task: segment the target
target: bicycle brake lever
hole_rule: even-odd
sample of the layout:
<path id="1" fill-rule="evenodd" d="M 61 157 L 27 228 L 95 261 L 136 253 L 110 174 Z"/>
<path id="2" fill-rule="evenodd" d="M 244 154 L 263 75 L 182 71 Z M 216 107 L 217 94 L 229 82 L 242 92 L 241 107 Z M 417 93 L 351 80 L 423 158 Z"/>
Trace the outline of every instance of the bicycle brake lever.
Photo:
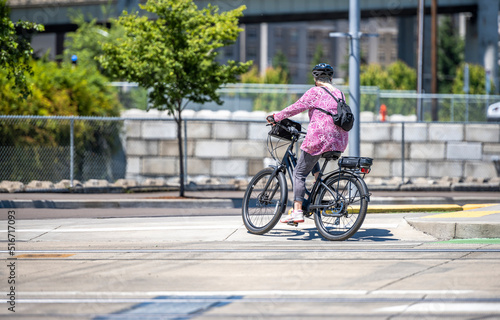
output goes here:
<path id="1" fill-rule="evenodd" d="M 291 133 L 296 134 L 300 133 L 299 132 L 295 127 L 288 127 L 288 129 Z"/>

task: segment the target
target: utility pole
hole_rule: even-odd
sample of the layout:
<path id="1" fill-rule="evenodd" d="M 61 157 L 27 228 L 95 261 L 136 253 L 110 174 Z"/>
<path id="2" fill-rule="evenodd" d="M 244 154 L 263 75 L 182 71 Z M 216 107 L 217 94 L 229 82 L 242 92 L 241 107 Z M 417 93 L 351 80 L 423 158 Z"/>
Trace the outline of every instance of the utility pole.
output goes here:
<path id="1" fill-rule="evenodd" d="M 423 40 L 424 32 L 423 34 L 424 24 L 424 0 L 419 0 L 418 5 L 418 51 L 417 74 L 417 92 L 419 96 L 417 102 L 417 120 L 422 122 L 423 118 L 423 112 L 422 99 L 420 96 L 422 94 L 423 72 Z"/>
<path id="2" fill-rule="evenodd" d="M 359 157 L 360 155 L 360 75 L 360 48 L 359 41 L 362 36 L 376 37 L 379 34 L 364 34 L 360 32 L 360 11 L 359 0 L 349 0 L 349 33 L 333 32 L 328 35 L 331 37 L 344 37 L 350 39 L 349 72 L 349 104 L 352 110 L 355 119 L 353 127 L 349 133 L 349 155 Z"/>
<path id="3" fill-rule="evenodd" d="M 438 93 L 437 72 L 437 27 L 438 29 L 437 22 L 437 0 L 432 0 L 431 9 L 431 93 L 434 94 Z M 438 121 L 438 101 L 436 98 L 432 98 L 432 108 L 431 113 L 432 121 Z"/>
<path id="4" fill-rule="evenodd" d="M 360 157 L 360 75 L 359 77 L 360 69 L 360 47 L 359 43 L 360 37 L 360 13 L 359 0 L 350 0 L 349 11 L 349 32 L 352 36 L 351 41 L 351 53 L 349 59 L 349 103 L 353 111 L 355 121 L 350 136 L 350 141 L 349 152 L 351 156 Z"/>

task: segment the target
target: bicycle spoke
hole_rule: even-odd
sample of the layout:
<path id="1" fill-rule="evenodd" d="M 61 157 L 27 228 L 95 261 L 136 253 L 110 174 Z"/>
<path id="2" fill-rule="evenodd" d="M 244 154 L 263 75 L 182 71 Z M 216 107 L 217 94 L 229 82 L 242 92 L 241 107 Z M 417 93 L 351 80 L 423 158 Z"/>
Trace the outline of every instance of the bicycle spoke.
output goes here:
<path id="1" fill-rule="evenodd" d="M 319 210 L 315 216 L 315 222 L 320 233 L 326 238 L 330 240 L 345 240 L 354 234 L 359 228 L 363 222 L 366 211 L 366 202 L 361 185 L 354 177 L 338 176 L 328 182 L 327 188 L 322 188 L 318 193 L 316 203 L 331 205 L 328 208 Z"/>
<path id="2" fill-rule="evenodd" d="M 272 229 L 279 219 L 286 204 L 286 182 L 282 173 L 278 171 L 277 175 L 273 175 L 274 171 L 269 168 L 258 173 L 250 183 L 244 198 L 243 209 L 243 220 L 248 230 L 253 233 L 258 234 L 262 234 Z"/>

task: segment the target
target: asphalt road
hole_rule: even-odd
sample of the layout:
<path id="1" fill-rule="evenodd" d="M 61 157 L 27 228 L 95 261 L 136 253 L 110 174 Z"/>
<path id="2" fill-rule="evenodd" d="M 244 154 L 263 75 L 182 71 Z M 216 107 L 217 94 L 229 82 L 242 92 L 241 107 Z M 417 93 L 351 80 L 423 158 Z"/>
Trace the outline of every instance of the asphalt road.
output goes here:
<path id="1" fill-rule="evenodd" d="M 297 228 L 281 224 L 263 237 L 248 234 L 236 212 L 226 212 L 222 215 L 174 215 L 134 217 L 133 211 L 118 218 L 78 218 L 17 219 L 29 209 L 17 209 L 16 216 L 1 222 L 3 265 L 0 269 L 3 296 L 15 302 L 15 313 L 9 310 L 10 303 L 1 304 L 0 317 L 27 319 L 319 319 L 495 319 L 500 317 L 500 244 L 497 240 L 455 241 L 441 242 L 410 227 L 404 219 L 405 214 L 369 214 L 361 230 L 350 240 L 342 242 L 324 241 L 317 232 L 311 219 Z M 9 225 L 16 228 L 9 233 L 16 238 L 13 250 L 8 247 Z M 15 281 L 14 291 L 6 285 L 12 276 Z"/>

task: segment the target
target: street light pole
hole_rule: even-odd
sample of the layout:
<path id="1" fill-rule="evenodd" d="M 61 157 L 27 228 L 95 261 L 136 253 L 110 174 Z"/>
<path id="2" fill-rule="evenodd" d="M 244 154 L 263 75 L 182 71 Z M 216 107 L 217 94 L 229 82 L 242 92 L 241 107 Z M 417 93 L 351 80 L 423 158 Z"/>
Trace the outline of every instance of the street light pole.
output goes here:
<path id="1" fill-rule="evenodd" d="M 360 157 L 360 74 L 360 46 L 359 42 L 360 38 L 360 15 L 359 0 L 350 0 L 349 11 L 349 32 L 351 36 L 351 48 L 349 60 L 349 104 L 353 111 L 355 119 L 354 125 L 351 132 L 350 141 L 349 152 L 351 156 Z"/>
<path id="2" fill-rule="evenodd" d="M 360 155 L 360 75 L 360 46 L 359 41 L 362 36 L 374 37 L 378 37 L 378 34 L 364 34 L 360 32 L 360 13 L 359 0 L 350 0 L 349 9 L 349 33 L 333 32 L 328 35 L 331 37 L 341 37 L 348 38 L 350 42 L 349 71 L 349 104 L 352 110 L 355 119 L 353 127 L 350 132 L 349 141 L 349 155 L 359 157 Z"/>
<path id="3" fill-rule="evenodd" d="M 424 18 L 424 0 L 419 0 L 418 17 L 418 52 L 417 75 L 417 92 L 419 95 L 417 101 L 417 117 L 418 121 L 423 121 L 423 109 L 421 96 L 422 92 L 423 77 L 423 40 Z"/>

